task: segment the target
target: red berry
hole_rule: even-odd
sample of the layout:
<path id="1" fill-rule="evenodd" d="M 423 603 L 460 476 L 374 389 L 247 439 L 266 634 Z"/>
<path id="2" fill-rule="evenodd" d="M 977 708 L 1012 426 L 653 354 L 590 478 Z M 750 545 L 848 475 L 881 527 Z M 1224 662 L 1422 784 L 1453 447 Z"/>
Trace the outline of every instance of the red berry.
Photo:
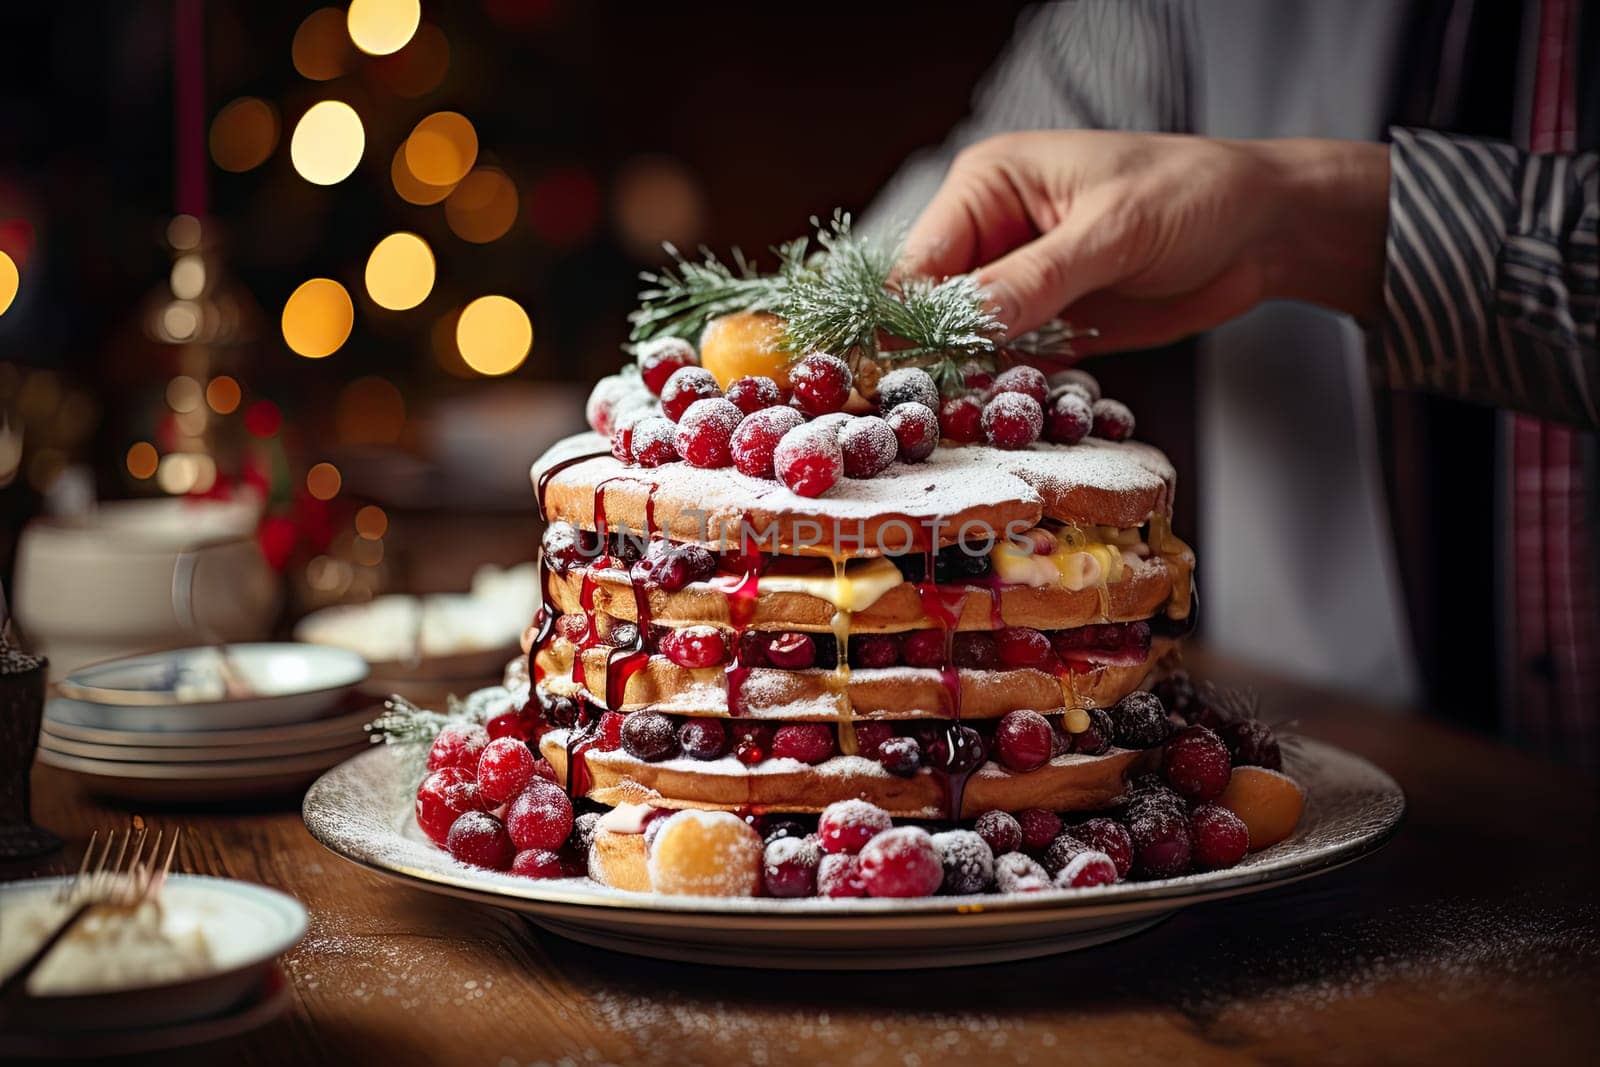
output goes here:
<path id="1" fill-rule="evenodd" d="M 895 666 L 900 661 L 900 642 L 894 634 L 869 634 L 853 637 L 850 641 L 850 661 L 852 665 L 862 668 L 887 668 Z"/>
<path id="2" fill-rule="evenodd" d="M 1080 368 L 1073 368 L 1059 372 L 1052 376 L 1054 381 L 1060 386 L 1071 385 L 1084 391 L 1091 401 L 1098 400 L 1102 395 L 1101 387 L 1097 379 L 1087 371 Z"/>
<path id="3" fill-rule="evenodd" d="M 817 876 L 817 892 L 819 896 L 831 898 L 864 897 L 867 890 L 861 878 L 860 864 L 857 855 L 833 854 L 822 857 Z"/>
<path id="4" fill-rule="evenodd" d="M 1039 438 L 1043 425 L 1043 413 L 1040 404 L 1030 396 L 1024 393 L 1007 392 L 996 394 L 985 407 L 982 416 L 982 424 L 986 440 L 995 447 L 1007 450 L 1025 449 Z"/>
<path id="5" fill-rule="evenodd" d="M 1006 627 L 993 633 L 1000 662 L 1008 667 L 1025 667 L 1053 671 L 1059 664 L 1049 639 L 1040 630 L 1024 627 Z"/>
<path id="6" fill-rule="evenodd" d="M 771 666 L 783 669 L 799 670 L 811 668 L 816 660 L 816 644 L 811 635 L 799 632 L 782 632 L 770 638 L 764 650 L 766 659 Z"/>
<path id="7" fill-rule="evenodd" d="M 619 407 L 635 403 L 641 399 L 648 399 L 638 380 L 618 374 L 608 376 L 597 382 L 587 399 L 585 413 L 587 421 L 593 431 L 608 439 L 613 429 L 613 416 Z"/>
<path id="8" fill-rule="evenodd" d="M 697 366 L 678 368 L 667 379 L 660 394 L 662 414 L 671 421 L 678 422 L 690 406 L 699 400 L 722 397 L 722 392 L 715 379 L 709 371 Z"/>
<path id="9" fill-rule="evenodd" d="M 1090 850 L 1088 846 L 1069 832 L 1063 832 L 1051 841 L 1044 850 L 1040 860 L 1047 872 L 1053 875 L 1060 871 L 1074 857 Z"/>
<path id="10" fill-rule="evenodd" d="M 512 861 L 510 871 L 514 874 L 535 879 L 557 878 L 567 876 L 566 866 L 560 854 L 554 851 L 539 849 L 528 849 L 517 852 Z"/>
<path id="11" fill-rule="evenodd" d="M 908 665 L 921 668 L 941 668 L 944 664 L 946 649 L 945 633 L 941 630 L 921 630 L 905 635 L 901 642 L 901 654 Z"/>
<path id="12" fill-rule="evenodd" d="M 676 664 L 687 668 L 707 668 L 716 666 L 725 660 L 727 653 L 727 643 L 720 630 L 710 625 L 697 625 L 669 631 L 660 638 L 659 645 L 660 651 Z"/>
<path id="13" fill-rule="evenodd" d="M 913 367 L 893 369 L 878 381 L 878 402 L 881 410 L 889 411 L 905 403 L 918 403 L 936 412 L 940 405 L 940 396 L 938 388 L 932 377 L 924 369 Z"/>
<path id="14" fill-rule="evenodd" d="M 835 357 L 825 353 L 811 353 L 790 368 L 790 381 L 796 401 L 803 410 L 814 417 L 838 411 L 844 407 L 852 388 L 852 377 L 847 364 Z"/>
<path id="15" fill-rule="evenodd" d="M 819 764 L 835 755 L 837 751 L 833 727 L 825 722 L 786 723 L 776 730 L 770 754 L 775 758 L 787 758 L 813 765 Z"/>
<path id="16" fill-rule="evenodd" d="M 816 841 L 808 837 L 784 836 L 769 841 L 765 848 L 763 860 L 763 884 L 768 896 L 782 898 L 794 898 L 814 896 L 817 890 L 818 869 L 823 859 L 823 853 Z"/>
<path id="17" fill-rule="evenodd" d="M 1021 852 L 1011 852 L 998 857 L 995 862 L 995 876 L 998 889 L 1004 893 L 1037 892 L 1050 887 L 1049 875 L 1036 861 Z"/>
<path id="18" fill-rule="evenodd" d="M 607 711 L 602 714 L 597 728 L 595 748 L 600 751 L 614 751 L 621 747 L 621 732 L 626 716 L 619 712 Z"/>
<path id="19" fill-rule="evenodd" d="M 633 462 L 647 468 L 653 468 L 680 459 L 675 443 L 676 429 L 674 424 L 661 415 L 649 415 L 632 426 L 630 447 Z"/>
<path id="20" fill-rule="evenodd" d="M 1016 851 L 1023 846 L 1023 830 L 1017 819 L 1009 813 L 997 809 L 982 813 L 974 823 L 974 829 L 985 841 L 996 856 Z"/>
<path id="21" fill-rule="evenodd" d="M 1115 441 L 1124 441 L 1132 436 L 1135 426 L 1134 416 L 1129 408 L 1119 401 L 1103 398 L 1095 402 L 1092 407 L 1093 417 L 1093 427 L 1092 431 L 1095 436 Z"/>
<path id="22" fill-rule="evenodd" d="M 913 402 L 901 404 L 889 411 L 885 421 L 893 430 L 898 442 L 898 456 L 903 463 L 920 463 L 933 453 L 939 441 L 940 429 L 938 419 L 933 409 L 922 404 Z"/>
<path id="23" fill-rule="evenodd" d="M 923 764 L 923 756 L 921 746 L 915 737 L 893 737 L 882 742 L 877 748 L 876 759 L 887 772 L 900 777 L 911 778 Z"/>
<path id="24" fill-rule="evenodd" d="M 1072 752 L 1091 756 L 1104 754 L 1111 747 L 1113 731 L 1110 715 L 1102 708 L 1088 708 L 1084 709 L 1090 720 L 1089 727 L 1070 736 Z"/>
<path id="25" fill-rule="evenodd" d="M 453 859 L 461 863 L 493 870 L 508 870 L 511 864 L 515 850 L 503 824 L 494 816 L 478 811 L 468 811 L 459 816 L 449 829 L 445 845 Z"/>
<path id="26" fill-rule="evenodd" d="M 488 743 L 480 756 L 477 769 L 477 777 L 480 793 L 491 805 L 499 805 L 519 794 L 535 775 L 535 756 L 524 740 L 511 737 L 503 737 Z"/>
<path id="27" fill-rule="evenodd" d="M 660 396 L 669 377 L 679 369 L 698 365 L 698 358 L 692 345 L 680 338 L 666 337 L 642 343 L 636 350 L 636 357 L 645 386 L 653 395 Z"/>
<path id="28" fill-rule="evenodd" d="M 731 447 L 735 467 L 739 472 L 752 477 L 775 479 L 774 452 L 785 434 L 804 423 L 804 415 L 789 407 L 772 407 L 763 409 L 745 418 L 734 432 Z"/>
<path id="29" fill-rule="evenodd" d="M 1094 420 L 1090 404 L 1079 395 L 1072 392 L 1063 392 L 1052 401 L 1046 413 L 1044 435 L 1048 441 L 1064 444 L 1075 444 L 1087 436 L 1093 425 Z"/>
<path id="30" fill-rule="evenodd" d="M 697 760 L 713 760 L 719 758 L 727 751 L 728 739 L 726 729 L 719 720 L 707 718 L 690 718 L 680 726 L 678 734 L 679 744 L 685 755 Z"/>
<path id="31" fill-rule="evenodd" d="M 1210 801 L 1219 798 L 1228 785 L 1231 775 L 1231 759 L 1226 745 L 1211 729 L 1196 725 L 1184 728 L 1166 742 L 1163 751 L 1163 767 L 1166 779 L 1177 792 L 1193 801 Z"/>
<path id="32" fill-rule="evenodd" d="M 876 416 L 865 416 L 850 419 L 839 433 L 838 439 L 843 461 L 843 471 L 847 477 L 861 479 L 873 477 L 888 467 L 896 458 L 899 446 L 895 431 L 888 422 Z"/>
<path id="33" fill-rule="evenodd" d="M 415 815 L 418 825 L 430 839 L 439 845 L 444 846 L 451 826 L 459 816 L 469 811 L 479 810 L 484 806 L 474 777 L 466 771 L 456 767 L 448 767 L 428 773 L 419 786 L 415 802 Z"/>
<path id="34" fill-rule="evenodd" d="M 961 367 L 962 381 L 966 388 L 979 391 L 986 390 L 991 386 L 994 380 L 994 374 L 992 370 L 974 361 L 970 361 Z"/>
<path id="35" fill-rule="evenodd" d="M 1216 804 L 1201 804 L 1189 814 L 1189 826 L 1193 847 L 1193 859 L 1199 866 L 1211 869 L 1225 869 L 1233 866 L 1242 860 L 1249 847 L 1248 827 L 1233 811 Z"/>
<path id="36" fill-rule="evenodd" d="M 869 840 L 892 827 L 892 819 L 886 811 L 863 800 L 847 800 L 833 803 L 823 810 L 818 821 L 818 834 L 822 849 L 829 853 L 858 853 Z"/>
<path id="37" fill-rule="evenodd" d="M 451 767 L 457 767 L 475 776 L 479 756 L 489 742 L 489 736 L 485 727 L 475 724 L 451 723 L 444 726 L 434 740 L 430 748 L 425 767 L 430 771 Z"/>
<path id="38" fill-rule="evenodd" d="M 817 497 L 831 488 L 843 474 L 843 456 L 835 433 L 828 428 L 802 424 L 786 432 L 773 453 L 775 472 L 779 480 L 793 492 L 806 497 Z"/>
<path id="39" fill-rule="evenodd" d="M 534 768 L 535 776 L 557 784 L 557 777 L 552 764 L 546 759 L 541 757 L 535 760 Z"/>
<path id="40" fill-rule="evenodd" d="M 1043 405 L 1049 390 L 1048 382 L 1043 372 L 1032 366 L 1018 365 L 1001 372 L 993 381 L 992 390 L 993 394 L 1017 393 L 1029 396 L 1038 404 Z"/>
<path id="41" fill-rule="evenodd" d="M 970 894 L 984 892 L 994 881 L 994 857 L 991 849 L 981 836 L 972 831 L 959 829 L 936 833 L 931 838 L 943 868 L 942 891 L 951 894 Z"/>
<path id="42" fill-rule="evenodd" d="M 594 534 L 578 530 L 568 522 L 553 522 L 547 528 L 541 540 L 541 549 L 547 563 L 556 573 L 563 574 L 594 559 L 601 549 Z"/>
<path id="43" fill-rule="evenodd" d="M 1045 849 L 1062 831 L 1062 820 L 1054 813 L 1038 808 L 1030 808 L 1016 814 L 1021 828 L 1024 848 L 1035 851 Z"/>
<path id="44" fill-rule="evenodd" d="M 1096 816 L 1072 828 L 1072 834 L 1090 847 L 1106 855 L 1113 861 L 1119 878 L 1126 877 L 1132 868 L 1133 856 L 1132 839 L 1124 826 L 1112 819 Z"/>
<path id="45" fill-rule="evenodd" d="M 864 720 L 856 723 L 854 729 L 858 754 L 865 757 L 872 758 L 876 756 L 880 745 L 896 736 L 893 724 L 879 720 Z"/>
<path id="46" fill-rule="evenodd" d="M 964 444 L 977 442 L 983 438 L 982 416 L 983 406 L 971 396 L 946 399 L 938 410 L 941 435 L 947 439 Z"/>
<path id="47" fill-rule="evenodd" d="M 1051 759 L 1053 730 L 1043 715 L 1031 710 L 1013 710 L 1002 717 L 996 729 L 995 738 L 995 750 L 999 762 L 1010 770 L 1024 772 L 1036 770 Z"/>
<path id="48" fill-rule="evenodd" d="M 943 879 L 944 870 L 929 834 L 919 827 L 904 826 L 883 831 L 867 842 L 860 852 L 861 879 L 869 895 L 874 897 L 911 898 L 931 895 L 937 891 Z"/>
<path id="49" fill-rule="evenodd" d="M 530 735 L 521 713 L 513 711 L 490 718 L 486 724 L 486 731 L 491 741 L 504 737 L 510 737 L 526 740 Z"/>
<path id="50" fill-rule="evenodd" d="M 1087 850 L 1076 855 L 1055 874 L 1054 884 L 1061 888 L 1082 888 L 1114 884 L 1118 879 L 1118 868 L 1109 856 L 1097 851 Z"/>
<path id="51" fill-rule="evenodd" d="M 768 377 L 745 376 L 731 382 L 726 392 L 726 398 L 737 406 L 748 416 L 758 411 L 783 404 L 782 391 L 775 381 Z"/>
<path id="52" fill-rule="evenodd" d="M 714 397 L 694 401 L 678 421 L 673 442 L 676 451 L 692 466 L 703 468 L 718 468 L 732 465 L 731 439 L 744 414 L 726 398 Z"/>
<path id="53" fill-rule="evenodd" d="M 511 803 L 506 812 L 506 827 L 512 841 L 518 850 L 539 849 L 556 852 L 573 831 L 574 819 L 571 801 L 557 784 L 537 776 Z"/>
<path id="54" fill-rule="evenodd" d="M 1282 762 L 1281 749 L 1271 727 L 1259 719 L 1244 717 L 1219 724 L 1217 732 L 1227 746 L 1236 765 L 1254 765 L 1273 770 L 1281 770 Z"/>
<path id="55" fill-rule="evenodd" d="M 1170 805 L 1158 801 L 1130 803 L 1125 820 L 1133 845 L 1134 871 L 1143 877 L 1154 878 L 1173 877 L 1187 872 L 1192 852 L 1192 844 L 1185 815 Z"/>
<path id="56" fill-rule="evenodd" d="M 993 670 L 1000 664 L 995 638 L 989 633 L 981 631 L 962 631 L 954 635 L 952 643 L 953 658 L 957 666 L 962 668 L 982 670 Z"/>
<path id="57" fill-rule="evenodd" d="M 657 762 L 674 757 L 679 753 L 676 726 L 668 716 L 652 711 L 639 711 L 625 716 L 621 729 L 621 742 L 623 750 L 630 756 L 648 762 Z"/>

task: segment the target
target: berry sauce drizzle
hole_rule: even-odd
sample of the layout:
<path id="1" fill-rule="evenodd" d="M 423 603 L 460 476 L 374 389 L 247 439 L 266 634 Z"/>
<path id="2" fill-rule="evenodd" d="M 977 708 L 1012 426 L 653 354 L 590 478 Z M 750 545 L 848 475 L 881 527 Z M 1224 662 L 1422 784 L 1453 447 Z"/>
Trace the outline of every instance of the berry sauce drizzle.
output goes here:
<path id="1" fill-rule="evenodd" d="M 767 565 L 767 559 L 753 543 L 744 538 L 743 532 L 750 524 L 747 516 L 741 524 L 741 558 L 742 576 L 730 587 L 726 587 L 730 623 L 734 631 L 732 658 L 725 672 L 727 683 L 726 701 L 730 717 L 741 717 L 745 710 L 743 695 L 744 683 L 752 667 L 742 662 L 743 636 L 748 630 L 755 615 L 759 594 L 759 580 Z"/>
<path id="2" fill-rule="evenodd" d="M 959 670 L 954 661 L 954 637 L 967 599 L 974 591 L 971 587 L 960 590 L 953 603 L 945 599 L 945 592 L 935 581 L 936 543 L 924 549 L 924 579 L 916 584 L 924 614 L 940 625 L 944 638 L 944 658 L 940 669 L 941 679 L 946 691 L 952 722 L 946 733 L 946 743 L 952 767 L 971 762 L 958 755 L 958 743 L 962 736 L 959 727 L 962 716 L 962 688 Z M 947 819 L 954 824 L 961 816 L 966 784 L 975 766 L 959 772 L 948 767 L 930 765 L 929 771 L 941 779 L 946 797 Z M 990 585 L 992 613 L 998 614 L 998 587 Z"/>
<path id="3" fill-rule="evenodd" d="M 544 674 L 538 665 L 538 654 L 548 642 L 554 630 L 555 622 L 560 613 L 555 604 L 550 588 L 552 574 L 541 548 L 538 561 L 541 604 L 539 615 L 539 629 L 530 647 L 528 655 L 530 680 L 537 686 Z M 541 473 L 536 481 L 536 505 L 541 524 L 548 524 L 548 515 L 546 502 L 548 486 L 556 475 L 569 468 L 585 461 L 609 455 L 608 451 L 597 451 L 572 456 L 552 464 Z"/>

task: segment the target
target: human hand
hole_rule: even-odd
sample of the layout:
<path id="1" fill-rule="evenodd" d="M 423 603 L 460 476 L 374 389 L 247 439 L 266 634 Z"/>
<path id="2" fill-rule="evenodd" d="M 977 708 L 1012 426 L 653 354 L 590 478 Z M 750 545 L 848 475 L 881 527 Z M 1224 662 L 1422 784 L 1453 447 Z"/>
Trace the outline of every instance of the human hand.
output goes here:
<path id="1" fill-rule="evenodd" d="M 1218 140 L 1189 136 L 1083 131 L 1044 131 L 1004 135 L 980 142 L 958 155 L 943 184 L 909 233 L 899 273 L 942 277 L 971 271 L 989 293 L 1010 338 L 1060 316 L 1101 336 L 1073 341 L 1079 354 L 1160 345 L 1218 325 L 1271 298 L 1301 299 L 1368 319 L 1381 304 L 1389 176 L 1388 150 L 1384 145 L 1330 140 Z"/>

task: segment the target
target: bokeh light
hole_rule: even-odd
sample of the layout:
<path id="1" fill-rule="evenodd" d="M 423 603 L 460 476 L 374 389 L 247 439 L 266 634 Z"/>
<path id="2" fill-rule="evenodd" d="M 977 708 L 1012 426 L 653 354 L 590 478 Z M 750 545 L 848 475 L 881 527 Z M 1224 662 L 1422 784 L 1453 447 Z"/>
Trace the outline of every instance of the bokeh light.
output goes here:
<path id="1" fill-rule="evenodd" d="M 541 176 L 529 190 L 524 199 L 523 213 L 536 236 L 552 245 L 563 246 L 576 244 L 585 239 L 595 230 L 600 216 L 600 192 L 597 182 L 589 173 L 578 167 L 568 167 L 555 170 Z"/>
<path id="2" fill-rule="evenodd" d="M 456 330 L 460 317 L 460 309 L 453 309 L 440 316 L 430 329 L 430 347 L 438 367 L 455 378 L 472 378 L 476 376 L 473 370 L 463 361 L 456 340 Z"/>
<path id="3" fill-rule="evenodd" d="M 518 192 L 512 180 L 499 167 L 477 167 L 458 184 L 445 203 L 445 212 L 448 225 L 457 236 L 474 243 L 488 243 L 504 235 L 514 223 L 518 209 Z"/>
<path id="4" fill-rule="evenodd" d="M 464 308 L 456 325 L 456 343 L 461 356 L 469 368 L 484 376 L 497 376 L 510 373 L 522 364 L 530 351 L 533 339 L 532 325 L 526 312 L 517 302 L 500 294 L 476 298 Z"/>
<path id="5" fill-rule="evenodd" d="M 406 404 L 400 389 L 393 383 L 380 377 L 366 376 L 351 381 L 340 391 L 335 410 L 335 431 L 340 442 L 349 445 L 393 445 L 401 439 L 406 418 Z"/>
<path id="6" fill-rule="evenodd" d="M 230 376 L 223 375 L 212 379 L 206 386 L 205 395 L 207 404 L 218 414 L 227 415 L 238 409 L 242 399 L 242 390 L 237 381 Z"/>
<path id="7" fill-rule="evenodd" d="M 157 450 L 150 442 L 139 441 L 129 447 L 126 456 L 126 466 L 130 475 L 136 479 L 147 480 L 156 474 L 159 461 Z"/>
<path id="8" fill-rule="evenodd" d="M 299 286 L 291 295 L 285 305 L 281 321 L 282 334 L 288 347 L 301 356 L 315 359 L 327 357 L 338 350 L 348 338 L 353 327 L 354 307 L 348 292 L 336 281 L 326 278 L 313 278 Z"/>
<path id="9" fill-rule="evenodd" d="M 246 410 L 244 417 L 247 432 L 258 438 L 269 438 L 277 434 L 282 424 L 282 414 L 276 404 L 269 400 L 260 400 L 251 404 Z"/>
<path id="10" fill-rule="evenodd" d="M 190 301 L 177 300 L 169 304 L 162 310 L 161 325 L 165 338 L 172 342 L 182 342 L 192 339 L 200 329 L 200 315 L 198 307 Z"/>
<path id="11" fill-rule="evenodd" d="M 204 292 L 206 281 L 206 273 L 204 259 L 198 254 L 191 253 L 180 256 L 174 263 L 170 275 L 170 287 L 175 297 L 184 300 L 195 300 Z"/>
<path id="12" fill-rule="evenodd" d="M 0 314 L 4 314 L 14 301 L 20 286 L 20 274 L 16 264 L 6 252 L 0 250 Z"/>
<path id="13" fill-rule="evenodd" d="M 454 184 L 439 186 L 430 185 L 421 181 L 411 172 L 406 160 L 406 144 L 402 143 L 396 152 L 391 165 L 391 180 L 398 195 L 409 203 L 421 206 L 436 204 L 450 195 L 454 188 Z"/>
<path id="14" fill-rule="evenodd" d="M 314 104 L 298 121 L 291 139 L 290 154 L 295 170 L 306 180 L 318 185 L 333 185 L 347 178 L 359 163 L 364 150 L 365 136 L 360 118 L 350 105 L 341 101 L 326 100 Z"/>
<path id="15" fill-rule="evenodd" d="M 170 220 L 166 233 L 168 242 L 173 249 L 180 251 L 192 250 L 198 247 L 202 234 L 200 222 L 194 215 L 180 214 Z"/>
<path id="16" fill-rule="evenodd" d="M 680 248 L 694 248 L 700 241 L 707 215 L 703 190 L 685 165 L 673 158 L 662 156 L 642 156 L 627 162 L 616 177 L 613 210 L 619 235 L 628 251 L 641 260 L 654 261 L 662 258 L 661 244 L 668 241 Z"/>
<path id="17" fill-rule="evenodd" d="M 156 474 L 157 483 L 163 491 L 173 495 L 207 492 L 215 483 L 216 473 L 215 461 L 209 456 L 201 453 L 176 452 L 160 458 Z"/>
<path id="18" fill-rule="evenodd" d="M 371 55 L 388 55 L 402 49 L 411 39 L 419 26 L 421 12 L 419 0 L 352 0 L 348 9 L 347 24 L 350 37 L 357 47 Z"/>
<path id="19" fill-rule="evenodd" d="M 342 485 L 342 477 L 337 467 L 328 462 L 319 462 L 309 469 L 306 476 L 306 490 L 315 499 L 326 501 L 337 495 Z"/>
<path id="20" fill-rule="evenodd" d="M 357 533 L 364 539 L 375 541 L 383 537 L 388 527 L 388 519 L 384 510 L 376 505 L 365 505 L 357 511 L 354 522 Z"/>
<path id="21" fill-rule="evenodd" d="M 256 97 L 245 97 L 230 102 L 219 111 L 211 125 L 209 140 L 211 156 L 219 168 L 232 172 L 248 171 L 266 162 L 277 145 L 280 129 L 278 115 L 272 105 Z"/>
<path id="22" fill-rule="evenodd" d="M 414 233 L 398 232 L 385 237 L 376 245 L 368 259 L 365 272 L 365 282 L 368 293 L 376 304 L 389 310 L 403 310 L 415 307 L 424 301 L 431 291 L 435 280 L 435 261 L 431 249 L 423 239 Z"/>
<path id="23" fill-rule="evenodd" d="M 394 54 L 376 59 L 373 64 L 374 73 L 387 89 L 400 97 L 414 99 L 433 91 L 441 84 L 449 68 L 450 48 L 444 33 L 433 24 L 422 24 L 406 46 Z"/>
<path id="24" fill-rule="evenodd" d="M 198 381 L 188 375 L 180 375 L 169 381 L 164 394 L 168 405 L 174 411 L 180 413 L 192 412 L 198 409 L 202 400 L 202 390 Z"/>
<path id="25" fill-rule="evenodd" d="M 421 120 L 405 142 L 406 165 L 415 178 L 426 185 L 449 186 L 461 181 L 471 169 L 476 160 L 478 148 L 477 135 L 470 121 L 459 113 L 446 111 L 433 113 Z"/>
<path id="26" fill-rule="evenodd" d="M 295 34 L 291 48 L 291 55 L 294 67 L 301 76 L 314 81 L 324 81 L 339 77 L 348 69 L 354 52 L 346 27 L 346 13 L 330 6 L 314 11 L 302 21 Z"/>

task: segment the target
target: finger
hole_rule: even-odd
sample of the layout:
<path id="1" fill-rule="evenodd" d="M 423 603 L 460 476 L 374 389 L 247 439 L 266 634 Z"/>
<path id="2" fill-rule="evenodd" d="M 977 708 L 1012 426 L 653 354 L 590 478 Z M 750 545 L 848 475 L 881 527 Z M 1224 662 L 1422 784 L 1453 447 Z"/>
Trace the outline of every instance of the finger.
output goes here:
<path id="1" fill-rule="evenodd" d="M 1223 272 L 1195 291 L 1168 298 L 1135 298 L 1107 291 L 1092 293 L 1066 308 L 1061 317 L 1079 329 L 1096 329 L 1099 335 L 1072 340 L 1073 355 L 1084 358 L 1108 352 L 1153 348 L 1169 344 L 1229 321 L 1253 307 L 1260 300 L 1259 284 L 1246 269 L 1234 268 Z"/>
<path id="2" fill-rule="evenodd" d="M 1031 240 L 1038 233 L 1025 204 L 1012 182 L 995 165 L 966 161 L 971 157 L 962 157 L 951 169 L 938 191 L 908 232 L 900 262 L 895 269 L 896 277 L 927 276 L 939 279 L 968 272 Z"/>
<path id="3" fill-rule="evenodd" d="M 1132 263 L 1124 228 L 1108 221 L 1102 213 L 1079 207 L 1060 225 L 981 268 L 975 278 L 987 292 L 1009 339 L 1036 328 L 1088 293 L 1113 286 L 1139 267 Z"/>

